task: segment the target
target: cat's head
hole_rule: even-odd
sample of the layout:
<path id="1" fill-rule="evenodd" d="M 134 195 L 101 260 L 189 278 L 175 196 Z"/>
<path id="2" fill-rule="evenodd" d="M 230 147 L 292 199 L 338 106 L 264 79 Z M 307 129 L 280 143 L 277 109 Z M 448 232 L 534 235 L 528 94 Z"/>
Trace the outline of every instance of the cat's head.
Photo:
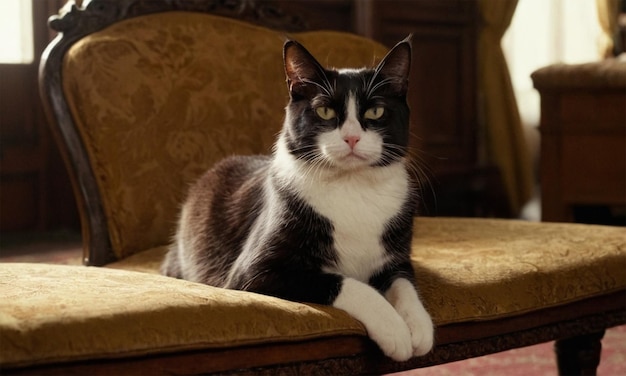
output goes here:
<path id="1" fill-rule="evenodd" d="M 298 159 L 328 167 L 346 170 L 384 166 L 403 160 L 406 155 L 409 137 L 409 110 L 406 99 L 411 55 L 410 36 L 392 48 L 374 69 L 325 69 L 301 44 L 289 40 L 284 46 L 284 61 L 290 97 L 282 137 L 288 151 Z"/>

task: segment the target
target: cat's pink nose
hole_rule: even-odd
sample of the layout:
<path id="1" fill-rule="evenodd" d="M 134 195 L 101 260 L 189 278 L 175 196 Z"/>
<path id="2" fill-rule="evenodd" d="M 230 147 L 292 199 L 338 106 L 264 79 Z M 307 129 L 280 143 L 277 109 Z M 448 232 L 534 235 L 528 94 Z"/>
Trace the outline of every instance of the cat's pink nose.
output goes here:
<path id="1" fill-rule="evenodd" d="M 354 149 L 356 145 L 360 140 L 360 137 L 358 136 L 346 136 L 344 139 L 344 141 L 348 144 L 351 149 Z"/>

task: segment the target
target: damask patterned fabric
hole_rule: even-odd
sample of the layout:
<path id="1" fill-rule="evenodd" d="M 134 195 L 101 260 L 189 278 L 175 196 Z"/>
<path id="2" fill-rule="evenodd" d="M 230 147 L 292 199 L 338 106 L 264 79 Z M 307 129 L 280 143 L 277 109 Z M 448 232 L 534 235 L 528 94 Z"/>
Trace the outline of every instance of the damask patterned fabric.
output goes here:
<path id="1" fill-rule="evenodd" d="M 575 224 L 541 223 L 507 220 L 468 218 L 418 218 L 415 224 L 412 261 L 417 275 L 417 282 L 437 325 L 470 321 L 482 321 L 517 315 L 626 289 L 626 228 Z"/>
<path id="2" fill-rule="evenodd" d="M 73 360 L 122 357 L 197 349 L 220 348 L 351 335 L 366 335 L 362 325 L 342 311 L 328 307 L 296 303 L 251 293 L 221 289 L 157 275 L 165 248 L 160 247 L 128 257 L 105 268 L 32 264 L 0 264 L 0 365 L 6 367 Z M 436 325 L 489 320 L 508 317 L 626 289 L 626 232 L 625 228 L 570 224 L 536 223 L 502 220 L 443 218 L 418 218 L 416 222 L 413 243 L 413 261 L 422 298 Z"/>
<path id="3" fill-rule="evenodd" d="M 365 334 L 361 325 L 344 312 L 324 306 L 307 305 L 255 294 L 222 289 L 157 275 L 94 267 L 36 264 L 22 264 L 0 263 L 0 368 L 72 360 L 112 358 L 165 353 L 202 348 L 224 348 L 256 344 L 299 341 L 314 338 L 332 337 L 336 335 Z"/>
<path id="4" fill-rule="evenodd" d="M 416 218 L 414 225 L 412 260 L 416 275 L 416 282 L 426 306 L 437 326 L 470 321 L 482 321 L 518 315 L 531 311 L 565 304 L 594 296 L 626 289 L 626 228 L 575 224 L 542 223 L 508 220 L 452 218 Z M 166 249 L 160 247 L 109 265 L 109 267 L 152 273 L 157 273 Z"/>
<path id="5" fill-rule="evenodd" d="M 84 140 L 101 193 L 114 253 L 121 258 L 146 249 L 166 244 L 172 235 L 180 204 L 188 187 L 200 174 L 217 161 L 229 155 L 269 154 L 283 120 L 288 97 L 282 58 L 282 46 L 287 38 L 284 34 L 237 21 L 204 14 L 169 12 L 126 20 L 83 39 L 70 49 L 64 63 L 64 88 L 75 120 Z M 372 66 L 388 52 L 386 48 L 368 39 L 336 32 L 311 32 L 294 36 L 325 64 L 340 67 Z"/>

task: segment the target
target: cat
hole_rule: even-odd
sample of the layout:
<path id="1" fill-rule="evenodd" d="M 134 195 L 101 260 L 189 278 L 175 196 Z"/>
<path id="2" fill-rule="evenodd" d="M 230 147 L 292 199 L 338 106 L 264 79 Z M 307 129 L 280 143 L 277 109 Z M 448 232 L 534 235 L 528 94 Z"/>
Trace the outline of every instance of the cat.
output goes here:
<path id="1" fill-rule="evenodd" d="M 284 43 L 283 54 L 289 97 L 285 120 L 271 156 L 234 156 L 219 162 L 192 186 L 182 208 L 175 238 L 161 268 L 163 274 L 219 287 L 249 291 L 296 301 L 330 305 L 343 310 L 364 324 L 369 336 L 388 357 L 400 361 L 428 353 L 433 345 L 434 326 L 417 293 L 413 269 L 409 258 L 417 188 L 408 171 L 409 110 L 406 99 L 411 56 L 410 36 L 392 48 L 375 69 L 326 69 L 298 42 L 291 40 Z"/>

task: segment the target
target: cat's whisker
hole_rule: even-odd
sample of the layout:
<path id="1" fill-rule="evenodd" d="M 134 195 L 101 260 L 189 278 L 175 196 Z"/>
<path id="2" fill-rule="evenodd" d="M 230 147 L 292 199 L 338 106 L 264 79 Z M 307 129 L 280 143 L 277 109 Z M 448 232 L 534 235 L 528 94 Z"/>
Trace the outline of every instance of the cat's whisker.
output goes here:
<path id="1" fill-rule="evenodd" d="M 324 84 L 321 84 L 317 82 L 304 78 L 301 81 L 304 83 L 312 85 L 317 87 L 323 91 L 326 96 L 332 97 L 332 90 L 330 89 L 326 80 L 325 79 Z"/>
<path id="2" fill-rule="evenodd" d="M 416 182 L 418 186 L 418 192 L 420 192 L 419 199 L 422 204 L 424 203 L 423 198 L 422 192 L 428 190 L 436 202 L 437 195 L 435 189 L 430 177 L 434 176 L 433 172 L 429 169 L 426 168 L 424 164 L 409 160 L 407 163 L 407 167 L 412 173 L 412 175 Z"/>
<path id="3" fill-rule="evenodd" d="M 386 78 L 378 82 L 369 88 L 367 92 L 367 97 L 371 97 L 374 92 L 375 92 L 382 87 L 389 84 L 394 82 L 396 80 L 394 80 L 390 78 Z"/>

